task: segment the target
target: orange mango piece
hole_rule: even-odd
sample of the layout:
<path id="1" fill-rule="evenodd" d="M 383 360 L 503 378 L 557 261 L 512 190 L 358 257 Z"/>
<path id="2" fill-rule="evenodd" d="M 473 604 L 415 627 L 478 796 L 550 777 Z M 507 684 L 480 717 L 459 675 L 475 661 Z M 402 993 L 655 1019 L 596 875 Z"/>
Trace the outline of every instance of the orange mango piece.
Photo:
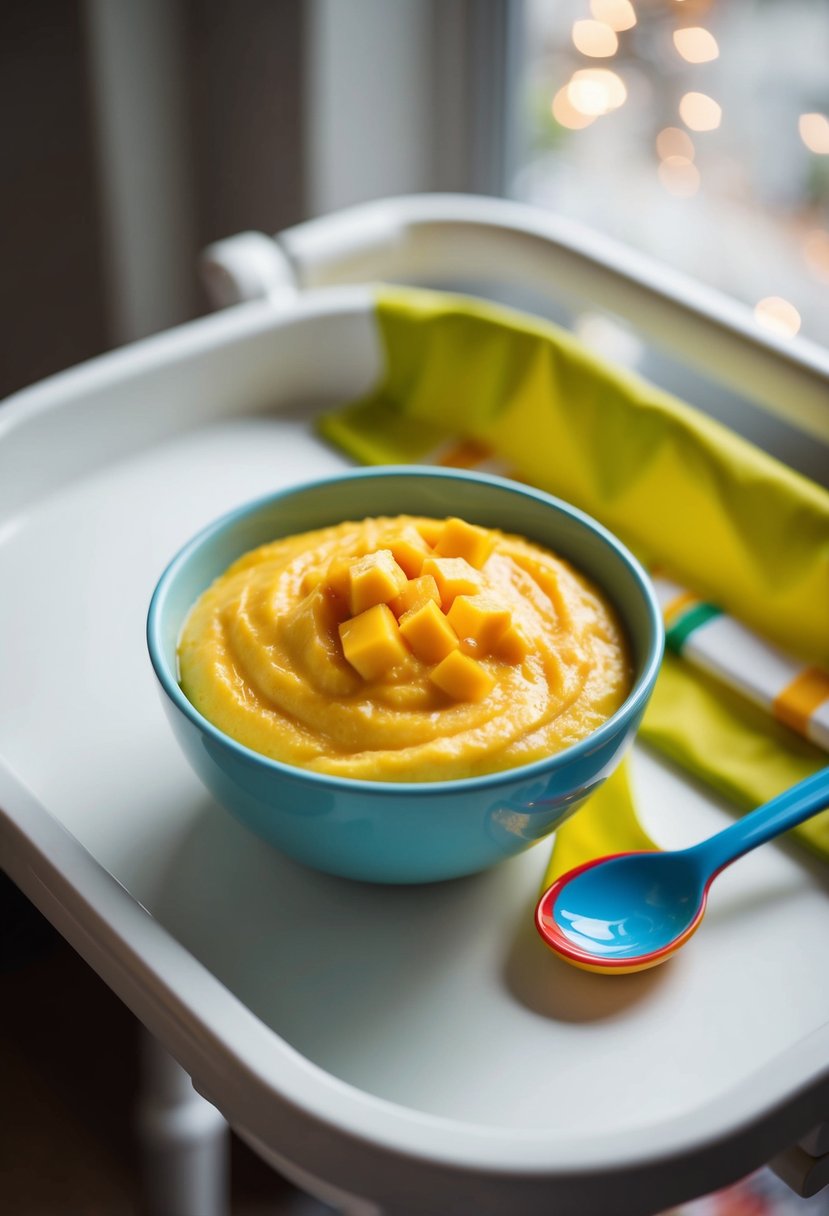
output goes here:
<path id="1" fill-rule="evenodd" d="M 398 565 L 403 569 L 409 579 L 413 579 L 420 575 L 423 562 L 430 552 L 430 547 L 413 525 L 409 524 L 405 526 L 396 534 L 384 540 L 384 545 L 389 548 Z"/>
<path id="2" fill-rule="evenodd" d="M 495 642 L 492 649 L 492 653 L 495 657 L 514 665 L 520 663 L 526 656 L 530 649 L 528 640 L 519 625 L 513 620 Z"/>
<path id="3" fill-rule="evenodd" d="M 447 620 L 459 638 L 464 640 L 471 639 L 481 653 L 489 653 L 494 645 L 511 623 L 512 615 L 510 609 L 491 597 L 484 595 L 460 595 L 455 598 L 447 615 Z"/>
<path id="4" fill-rule="evenodd" d="M 493 689 L 495 682 L 494 677 L 475 659 L 456 649 L 451 652 L 429 672 L 429 676 L 434 683 L 455 700 L 476 702 L 481 700 Z"/>
<path id="5" fill-rule="evenodd" d="M 422 567 L 422 575 L 432 575 L 438 587 L 444 612 L 448 610 L 453 600 L 459 595 L 473 595 L 483 589 L 483 579 L 479 572 L 462 557 L 431 557 L 426 558 Z"/>
<path id="6" fill-rule="evenodd" d="M 458 646 L 458 638 L 437 603 L 430 598 L 426 603 L 408 612 L 401 617 L 399 624 L 400 631 L 416 657 L 429 664 L 438 662 Z"/>
<path id="7" fill-rule="evenodd" d="M 494 538 L 488 530 L 455 517 L 449 517 L 445 522 L 441 533 L 434 546 L 436 556 L 464 558 L 475 569 L 481 569 L 494 548 Z"/>
<path id="8" fill-rule="evenodd" d="M 408 580 L 405 573 L 395 560 L 393 555 L 389 549 L 380 549 L 357 559 L 350 565 L 349 576 L 349 598 L 351 614 L 355 616 L 378 604 L 387 604 L 402 592 Z"/>
<path id="9" fill-rule="evenodd" d="M 440 605 L 440 594 L 434 578 L 430 575 L 422 575 L 416 578 L 410 579 L 400 595 L 391 601 L 389 605 L 394 613 L 399 619 L 406 613 L 425 604 L 431 600 Z"/>
<path id="10" fill-rule="evenodd" d="M 424 518 L 418 520 L 416 526 L 417 530 L 428 546 L 432 549 L 443 532 L 445 521 L 441 520 Z"/>
<path id="11" fill-rule="evenodd" d="M 339 633 L 345 658 L 366 681 L 378 680 L 409 655 L 393 613 L 387 604 L 380 603 L 339 624 Z"/>

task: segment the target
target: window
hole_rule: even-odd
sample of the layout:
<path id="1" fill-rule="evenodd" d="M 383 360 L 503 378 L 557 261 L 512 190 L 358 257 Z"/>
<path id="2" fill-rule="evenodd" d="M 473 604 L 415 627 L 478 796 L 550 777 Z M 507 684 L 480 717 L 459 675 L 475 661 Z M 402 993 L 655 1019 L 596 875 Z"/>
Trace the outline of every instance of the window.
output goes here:
<path id="1" fill-rule="evenodd" d="M 829 346 L 829 4 L 816 0 L 525 0 L 517 102 L 517 145 L 510 191 L 516 197 L 577 219 L 650 254 L 749 305 L 760 323 L 781 334 L 798 334 Z"/>

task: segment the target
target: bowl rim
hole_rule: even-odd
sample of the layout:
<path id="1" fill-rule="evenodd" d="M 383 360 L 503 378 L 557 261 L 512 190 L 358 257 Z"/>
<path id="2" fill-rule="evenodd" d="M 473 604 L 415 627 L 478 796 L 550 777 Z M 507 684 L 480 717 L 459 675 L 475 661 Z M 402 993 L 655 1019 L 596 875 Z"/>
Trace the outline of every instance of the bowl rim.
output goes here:
<path id="1" fill-rule="evenodd" d="M 614 735 L 624 721 L 636 715 L 651 694 L 664 655 L 664 626 L 656 595 L 645 568 L 618 537 L 586 512 L 545 491 L 489 473 L 437 466 L 385 465 L 353 469 L 287 486 L 260 496 L 227 511 L 204 526 L 179 548 L 161 573 L 152 594 L 146 619 L 146 642 L 155 676 L 171 703 L 203 733 L 247 762 L 278 775 L 334 789 L 378 795 L 421 796 L 425 793 L 466 793 L 532 779 L 562 768 L 597 748 Z M 643 599 L 652 633 L 652 643 L 641 672 L 624 701 L 612 715 L 586 737 L 556 753 L 522 765 L 478 776 L 430 781 L 388 781 L 340 776 L 316 771 L 273 759 L 235 740 L 202 715 L 186 697 L 164 657 L 164 647 L 161 636 L 161 615 L 169 589 L 182 566 L 211 539 L 238 522 L 285 498 L 339 482 L 402 477 L 416 479 L 431 478 L 488 485 L 521 498 L 531 498 L 572 518 L 599 537 L 628 567 Z"/>

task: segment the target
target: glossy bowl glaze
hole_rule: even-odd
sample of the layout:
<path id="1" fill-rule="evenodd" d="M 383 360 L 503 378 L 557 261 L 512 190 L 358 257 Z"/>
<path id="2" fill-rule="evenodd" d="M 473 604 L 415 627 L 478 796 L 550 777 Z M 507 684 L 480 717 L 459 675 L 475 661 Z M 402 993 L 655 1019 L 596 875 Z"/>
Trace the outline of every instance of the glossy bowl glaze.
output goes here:
<path id="1" fill-rule="evenodd" d="M 625 546 L 587 515 L 544 493 L 499 478 L 463 471 L 389 466 L 359 470 L 281 491 L 231 512 L 205 528 L 180 551 L 161 576 L 150 605 L 147 628 L 149 652 L 173 730 L 189 762 L 218 802 L 255 833 L 295 860 L 325 872 L 371 882 L 408 883 L 441 880 L 481 871 L 523 850 L 554 831 L 614 769 L 636 731 L 656 679 L 664 647 L 661 617 L 647 576 Z M 527 765 L 482 777 L 427 783 L 389 783 L 341 778 L 309 771 L 266 758 L 225 735 L 196 710 L 179 689 L 176 649 L 184 618 L 203 590 L 242 553 L 274 539 L 351 519 L 404 513 L 441 517 L 450 515 L 527 537 L 564 556 L 599 585 L 615 606 L 630 641 L 635 672 L 630 694 L 616 713 L 585 739 L 563 751 Z"/>

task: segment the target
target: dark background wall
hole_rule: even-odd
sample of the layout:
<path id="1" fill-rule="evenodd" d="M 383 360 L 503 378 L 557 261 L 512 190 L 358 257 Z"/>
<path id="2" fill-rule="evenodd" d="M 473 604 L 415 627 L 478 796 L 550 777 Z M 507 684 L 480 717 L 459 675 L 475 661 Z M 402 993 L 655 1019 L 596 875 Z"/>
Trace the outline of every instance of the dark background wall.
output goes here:
<path id="1" fill-rule="evenodd" d="M 0 330 L 0 396 L 103 350 L 106 341 L 95 161 L 80 4 L 56 0 L 35 0 L 31 4 L 10 2 L 0 7 Z"/>
<path id="2" fill-rule="evenodd" d="M 6 0 L 0 7 L 0 376 L 0 397 L 107 349 L 115 341 L 107 301 L 104 198 L 89 44 L 90 6 L 78 0 Z M 303 0 L 238 0 L 168 0 L 177 7 L 184 40 L 188 174 L 193 191 L 181 204 L 188 209 L 193 252 L 216 238 L 250 227 L 272 232 L 302 219 L 305 213 L 305 173 L 303 151 Z M 193 277 L 192 313 L 204 309 L 193 258 L 187 254 Z"/>

